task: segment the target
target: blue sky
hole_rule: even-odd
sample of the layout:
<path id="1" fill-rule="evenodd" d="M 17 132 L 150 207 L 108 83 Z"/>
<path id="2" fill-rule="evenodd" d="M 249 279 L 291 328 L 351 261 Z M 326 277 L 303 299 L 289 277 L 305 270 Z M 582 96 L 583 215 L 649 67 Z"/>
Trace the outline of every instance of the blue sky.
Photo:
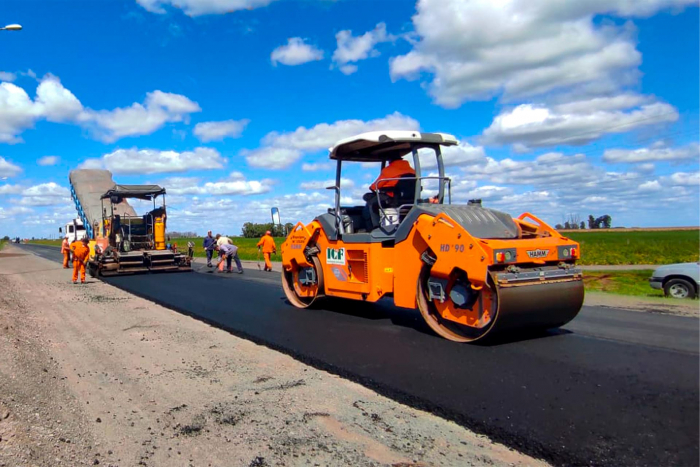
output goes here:
<path id="1" fill-rule="evenodd" d="M 238 233 L 244 221 L 267 221 L 271 206 L 279 206 L 283 221 L 309 221 L 328 206 L 331 194 L 321 188 L 334 176 L 326 151 L 336 140 L 366 131 L 385 129 L 416 129 L 453 133 L 462 143 L 445 154 L 456 202 L 481 197 L 485 205 L 517 215 L 528 210 L 555 225 L 570 215 L 611 214 L 614 225 L 637 226 L 698 225 L 698 98 L 698 8 L 691 0 L 553 2 L 542 0 L 465 1 L 237 0 L 7 1 L 2 3 L 0 23 L 21 23 L 24 30 L 0 32 L 0 235 L 49 236 L 75 215 L 68 194 L 68 171 L 80 167 L 106 167 L 123 183 L 161 183 L 169 190 L 170 229 Z M 344 173 L 344 203 L 359 203 L 376 170 L 358 165 Z"/>

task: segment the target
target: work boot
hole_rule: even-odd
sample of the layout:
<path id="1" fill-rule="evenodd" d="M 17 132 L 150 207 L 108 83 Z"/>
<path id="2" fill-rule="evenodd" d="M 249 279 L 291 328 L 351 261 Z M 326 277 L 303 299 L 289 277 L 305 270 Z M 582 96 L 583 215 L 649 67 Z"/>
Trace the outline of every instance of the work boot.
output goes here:
<path id="1" fill-rule="evenodd" d="M 74 285 L 78 283 L 77 281 L 74 281 L 72 282 Z"/>
<path id="2" fill-rule="evenodd" d="M 242 274 L 245 272 L 242 270 L 237 271 L 238 274 Z"/>

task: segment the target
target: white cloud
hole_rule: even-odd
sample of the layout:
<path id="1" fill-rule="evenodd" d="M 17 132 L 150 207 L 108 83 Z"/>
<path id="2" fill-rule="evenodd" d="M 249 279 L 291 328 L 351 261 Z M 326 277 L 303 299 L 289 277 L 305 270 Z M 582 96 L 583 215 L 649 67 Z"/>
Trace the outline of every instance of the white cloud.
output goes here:
<path id="1" fill-rule="evenodd" d="M 12 82 L 16 80 L 17 76 L 15 73 L 7 72 L 0 72 L 0 81 L 8 82 Z"/>
<path id="2" fill-rule="evenodd" d="M 247 195 L 260 194 L 268 192 L 272 189 L 271 182 L 267 180 L 259 181 L 233 180 L 231 181 L 211 182 L 205 183 L 204 188 L 206 192 L 212 195 Z"/>
<path id="3" fill-rule="evenodd" d="M 6 178 L 13 177 L 17 175 L 22 172 L 21 167 L 10 162 L 1 156 L 0 157 L 0 178 Z"/>
<path id="4" fill-rule="evenodd" d="M 465 141 L 461 141 L 457 146 L 450 146 L 442 147 L 441 150 L 445 167 L 451 167 L 468 165 L 485 160 L 485 155 L 484 148 L 480 146 L 474 146 Z M 434 151 L 428 150 L 425 155 L 421 154 L 420 164 L 421 162 L 421 168 L 425 168 L 429 169 L 437 166 L 437 160 Z"/>
<path id="5" fill-rule="evenodd" d="M 305 40 L 299 37 L 294 37 L 289 39 L 286 45 L 280 46 L 273 50 L 270 57 L 273 65 L 277 66 L 277 62 L 286 65 L 293 66 L 303 64 L 308 62 L 322 60 L 324 55 L 323 51 L 312 45 L 305 43 Z"/>
<path id="6" fill-rule="evenodd" d="M 165 151 L 150 149 L 119 149 L 105 155 L 100 160 L 90 159 L 81 164 L 81 168 L 105 168 L 115 174 L 147 174 L 184 172 L 192 170 L 205 170 L 220 169 L 224 167 L 226 161 L 215 149 L 200 147 L 190 151 L 179 152 L 173 151 Z"/>
<path id="7" fill-rule="evenodd" d="M 621 84 L 636 80 L 636 68 L 641 62 L 641 55 L 636 49 L 633 26 L 629 23 L 617 27 L 610 22 L 594 22 L 595 15 L 605 14 L 623 18 L 650 15 L 663 8 L 690 5 L 696 0 L 594 0 L 582 2 L 553 2 L 549 0 L 419 0 L 413 22 L 418 37 L 409 53 L 390 60 L 391 79 L 417 79 L 426 71 L 432 78 L 427 87 L 430 94 L 438 104 L 447 107 L 457 107 L 466 100 L 483 99 L 502 93 L 515 97 L 532 95 L 579 86 L 601 89 L 618 89 Z"/>
<path id="8" fill-rule="evenodd" d="M 283 169 L 287 168 L 300 159 L 304 153 L 314 152 L 332 147 L 338 140 L 364 132 L 384 130 L 419 130 L 418 121 L 396 112 L 385 117 L 369 121 L 355 120 L 342 120 L 330 124 L 324 123 L 318 124 L 311 128 L 299 127 L 295 131 L 286 133 L 270 132 L 262 139 L 263 147 L 250 151 L 246 150 L 241 152 L 250 166 L 274 169 Z"/>
<path id="9" fill-rule="evenodd" d="M 20 194 L 24 189 L 22 186 L 18 185 L 2 184 L 4 185 L 0 185 L 0 195 L 16 194 Z"/>
<path id="10" fill-rule="evenodd" d="M 384 23 L 379 23 L 374 29 L 359 36 L 353 36 L 351 30 L 342 30 L 336 34 L 337 47 L 332 56 L 333 62 L 344 74 L 348 75 L 357 71 L 357 65 L 351 64 L 371 57 L 375 57 L 380 54 L 375 48 L 376 44 L 395 40 L 395 36 L 388 34 Z"/>
<path id="11" fill-rule="evenodd" d="M 672 174 L 669 178 L 671 183 L 676 186 L 691 186 L 698 187 L 700 184 L 700 172 L 677 172 Z"/>
<path id="12" fill-rule="evenodd" d="M 53 182 L 49 182 L 33 186 L 22 191 L 22 195 L 29 197 L 35 196 L 54 197 L 66 197 L 70 195 L 70 191 L 66 188 L 59 185 Z"/>
<path id="13" fill-rule="evenodd" d="M 122 137 L 149 134 L 160 128 L 167 122 L 186 121 L 190 113 L 201 111 L 196 103 L 181 95 L 163 92 L 158 90 L 148 93 L 144 104 L 134 103 L 130 107 L 111 110 L 94 110 L 84 108 L 76 96 L 63 86 L 58 78 L 52 75 L 46 75 L 40 81 L 36 90 L 36 97 L 32 100 L 25 90 L 11 83 L 4 82 L 0 84 L 0 142 L 15 143 L 23 141 L 17 136 L 27 129 L 32 128 L 37 121 L 44 120 L 59 123 L 72 123 L 87 127 L 100 139 L 106 142 L 112 142 Z"/>
<path id="14" fill-rule="evenodd" d="M 306 163 L 302 164 L 302 171 L 312 172 L 317 171 L 326 171 L 334 169 L 334 164 L 329 162 L 323 162 L 321 163 Z"/>
<path id="15" fill-rule="evenodd" d="M 36 185 L 25 189 L 20 192 L 22 198 L 14 201 L 21 206 L 52 206 L 70 203 L 70 190 L 53 182 Z"/>
<path id="16" fill-rule="evenodd" d="M 275 0 L 137 0 L 137 3 L 150 12 L 158 14 L 164 14 L 168 11 L 163 7 L 179 8 L 187 15 L 192 17 L 211 14 L 224 14 L 242 10 L 250 10 L 266 6 Z"/>
<path id="17" fill-rule="evenodd" d="M 240 153 L 245 157 L 247 162 L 251 167 L 273 169 L 286 169 L 302 157 L 302 152 L 298 150 L 281 147 L 273 147 L 263 147 L 253 150 L 244 150 Z"/>
<path id="18" fill-rule="evenodd" d="M 84 122 L 93 130 L 97 138 L 105 142 L 113 142 L 120 138 L 127 136 L 133 136 L 149 134 L 161 128 L 165 123 L 187 121 L 189 114 L 201 111 L 199 105 L 182 95 L 168 93 L 157 90 L 147 94 L 144 104 L 135 103 L 125 108 L 119 108 L 109 111 L 105 110 L 99 111 L 88 110 L 83 118 Z"/>
<path id="19" fill-rule="evenodd" d="M 313 190 L 323 190 L 331 186 L 335 185 L 335 179 L 331 180 L 321 181 L 312 181 L 302 182 L 300 185 L 300 189 L 308 191 Z M 352 189 L 355 185 L 353 180 L 345 178 L 341 178 L 341 189 Z"/>
<path id="20" fill-rule="evenodd" d="M 696 142 L 682 147 L 672 148 L 668 147 L 663 143 L 657 143 L 648 148 L 630 149 L 611 149 L 605 150 L 603 157 L 604 161 L 610 163 L 634 163 L 653 162 L 670 161 L 674 162 L 685 161 L 698 161 L 700 157 L 700 145 Z"/>
<path id="21" fill-rule="evenodd" d="M 674 107 L 668 104 L 659 102 L 640 103 L 641 99 L 622 99 L 618 98 L 600 98 L 583 102 L 577 102 L 549 107 L 544 105 L 522 104 L 497 116 L 492 123 L 483 133 L 484 142 L 488 144 L 516 144 L 517 148 L 524 149 L 565 144 L 572 145 L 582 145 L 604 136 L 605 134 L 627 132 L 644 126 L 672 122 L 678 120 L 678 113 Z"/>
<path id="22" fill-rule="evenodd" d="M 658 191 L 662 189 L 662 188 L 658 180 L 654 180 L 652 181 L 648 181 L 641 184 L 638 187 L 640 191 Z"/>
<path id="23" fill-rule="evenodd" d="M 206 122 L 198 123 L 193 130 L 194 135 L 203 142 L 215 141 L 219 141 L 225 138 L 236 138 L 240 137 L 243 131 L 250 121 L 247 118 L 242 120 L 231 120 Z"/>
<path id="24" fill-rule="evenodd" d="M 59 160 L 61 159 L 57 156 L 45 156 L 37 160 L 37 164 L 41 166 L 52 166 L 58 164 Z"/>

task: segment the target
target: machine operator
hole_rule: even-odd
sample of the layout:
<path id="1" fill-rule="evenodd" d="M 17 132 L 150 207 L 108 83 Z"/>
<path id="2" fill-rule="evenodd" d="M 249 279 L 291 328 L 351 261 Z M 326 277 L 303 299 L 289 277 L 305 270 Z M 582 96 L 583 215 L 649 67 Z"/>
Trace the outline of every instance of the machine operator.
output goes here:
<path id="1" fill-rule="evenodd" d="M 406 160 L 400 158 L 396 158 L 391 160 L 382 170 L 378 178 L 369 188 L 371 192 L 364 195 L 363 198 L 366 204 L 363 214 L 365 224 L 369 226 L 368 231 L 373 229 L 379 226 L 379 201 L 383 207 L 394 205 L 394 188 L 402 176 L 416 176 L 415 171 Z M 374 191 L 378 190 L 378 196 Z"/>

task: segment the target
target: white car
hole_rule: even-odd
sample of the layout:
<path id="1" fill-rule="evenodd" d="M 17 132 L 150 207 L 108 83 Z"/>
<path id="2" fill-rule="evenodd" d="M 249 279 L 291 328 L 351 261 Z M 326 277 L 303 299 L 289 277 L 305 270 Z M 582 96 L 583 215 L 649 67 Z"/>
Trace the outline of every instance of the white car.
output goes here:
<path id="1" fill-rule="evenodd" d="M 677 298 L 694 298 L 698 296 L 698 291 L 700 287 L 700 263 L 679 263 L 661 266 L 656 269 L 649 280 L 651 288 L 663 290 L 666 296 Z"/>

